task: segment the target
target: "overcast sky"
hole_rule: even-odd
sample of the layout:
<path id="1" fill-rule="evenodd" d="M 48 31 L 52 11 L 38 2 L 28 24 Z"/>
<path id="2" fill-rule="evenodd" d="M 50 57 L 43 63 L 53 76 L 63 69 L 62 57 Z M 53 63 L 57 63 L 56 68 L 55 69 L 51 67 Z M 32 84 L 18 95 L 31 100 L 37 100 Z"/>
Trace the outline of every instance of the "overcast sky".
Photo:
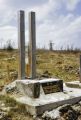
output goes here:
<path id="1" fill-rule="evenodd" d="M 14 43 L 14 46 L 18 46 L 18 31 L 17 25 L 18 27 L 18 11 L 21 10 L 25 10 L 25 17 L 26 29 L 25 34 L 26 44 L 28 40 L 28 12 L 31 11 L 35 11 L 36 13 L 36 37 L 36 42 L 39 47 L 48 46 L 50 40 L 53 41 L 55 48 L 65 47 L 68 45 L 72 45 L 76 47 L 80 47 L 81 49 L 81 0 L 0 0 L 0 46 L 4 44 L 7 40 L 11 39 Z"/>

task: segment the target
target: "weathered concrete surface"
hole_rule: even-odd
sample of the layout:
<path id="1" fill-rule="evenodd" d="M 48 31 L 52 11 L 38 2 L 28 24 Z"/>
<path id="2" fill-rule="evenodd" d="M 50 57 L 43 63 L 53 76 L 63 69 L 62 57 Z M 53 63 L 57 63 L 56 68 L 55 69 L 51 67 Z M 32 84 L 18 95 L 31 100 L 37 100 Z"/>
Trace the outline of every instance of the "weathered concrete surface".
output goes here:
<path id="1" fill-rule="evenodd" d="M 30 67 L 30 77 L 33 79 L 37 78 L 36 77 L 36 31 L 35 18 L 35 12 L 29 12 L 29 48 L 30 56 L 29 54 L 30 59 L 29 57 Z"/>
<path id="2" fill-rule="evenodd" d="M 80 84 L 81 82 L 81 54 L 80 56 Z"/>
<path id="3" fill-rule="evenodd" d="M 26 105 L 27 112 L 28 112 L 32 115 L 39 115 L 48 110 L 48 111 L 53 109 L 59 106 L 66 104 L 71 104 L 79 102 L 81 99 L 81 90 L 79 89 L 70 88 L 68 87 L 64 84 L 64 91 L 62 92 L 53 93 L 49 94 L 45 94 L 43 89 L 41 85 L 40 88 L 40 93 L 41 93 L 39 98 L 34 98 L 30 97 L 25 94 L 19 97 L 16 96 L 15 99 L 20 102 Z M 24 83 L 28 82 L 31 83 L 33 82 L 34 83 L 38 80 L 34 81 L 36 80 L 31 81 L 33 80 L 23 80 Z M 42 82 L 45 82 L 45 80 L 42 80 Z M 15 81 L 18 82 L 18 81 L 19 80 Z M 47 81 L 49 81 L 48 79 Z"/>
<path id="4" fill-rule="evenodd" d="M 24 81 L 20 80 L 19 80 L 16 82 L 18 90 L 23 94 L 30 97 L 35 98 L 41 97 L 40 96 L 41 93 L 40 88 L 42 87 L 44 94 L 48 94 L 52 93 L 61 92 L 63 91 L 63 81 L 58 79 L 54 79 L 53 78 L 49 79 L 37 80 L 32 80 L 34 81 L 27 79 L 29 80 L 22 80 Z"/>
<path id="5" fill-rule="evenodd" d="M 81 88 L 81 84 L 80 81 L 73 81 L 72 82 L 68 82 L 64 83 L 67 84 L 65 85 L 71 88 Z"/>
<path id="6" fill-rule="evenodd" d="M 20 79 L 25 79 L 25 21 L 24 16 L 25 18 L 24 13 L 24 11 L 20 10 L 18 14 L 18 41 L 19 55 L 19 64 L 18 77 Z"/>
<path id="7" fill-rule="evenodd" d="M 33 98 L 38 98 L 40 95 L 40 83 L 36 81 L 35 82 L 31 82 L 31 80 L 25 80 L 23 81 L 17 81 L 16 84 L 18 89 L 23 95 Z"/>
<path id="8" fill-rule="evenodd" d="M 77 96 L 71 94 L 71 96 L 68 91 L 68 93 L 64 93 L 60 92 L 58 93 L 53 93 L 48 95 L 44 95 L 37 99 L 32 99 L 25 96 L 23 96 L 19 98 L 15 97 L 17 98 L 15 99 L 21 103 L 25 104 L 26 106 L 27 112 L 28 112 L 32 115 L 39 115 L 48 110 L 48 111 L 53 109 L 59 106 L 66 104 L 71 104 L 79 102 L 81 99 L 81 95 L 77 95 Z M 76 95 L 76 92 L 75 93 Z"/>

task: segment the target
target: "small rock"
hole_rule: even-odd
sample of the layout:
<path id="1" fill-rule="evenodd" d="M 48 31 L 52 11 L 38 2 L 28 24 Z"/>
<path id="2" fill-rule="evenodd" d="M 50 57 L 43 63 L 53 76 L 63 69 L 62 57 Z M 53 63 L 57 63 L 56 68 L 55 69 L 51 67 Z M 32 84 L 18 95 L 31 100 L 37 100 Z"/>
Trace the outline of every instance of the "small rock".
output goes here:
<path id="1" fill-rule="evenodd" d="M 3 90 L 4 95 L 6 93 L 10 93 L 16 91 L 17 91 L 16 85 L 16 81 L 15 81 L 11 83 L 10 84 L 5 86 Z"/>
<path id="2" fill-rule="evenodd" d="M 72 107 L 69 105 L 65 105 L 63 106 L 59 109 L 59 110 L 61 114 L 61 115 L 67 112 L 68 112 L 69 109 L 72 110 Z"/>
<path id="3" fill-rule="evenodd" d="M 58 109 L 59 108 L 55 109 L 49 112 L 47 111 L 43 114 L 42 118 L 48 120 L 60 118 L 60 114 Z"/>
<path id="4" fill-rule="evenodd" d="M 2 109 L 1 107 L 2 111 L 8 112 L 12 109 L 9 107 L 2 107 Z"/>
<path id="5" fill-rule="evenodd" d="M 47 71 L 46 71 L 40 76 L 46 78 L 50 78 L 51 77 L 51 73 L 50 73 Z"/>

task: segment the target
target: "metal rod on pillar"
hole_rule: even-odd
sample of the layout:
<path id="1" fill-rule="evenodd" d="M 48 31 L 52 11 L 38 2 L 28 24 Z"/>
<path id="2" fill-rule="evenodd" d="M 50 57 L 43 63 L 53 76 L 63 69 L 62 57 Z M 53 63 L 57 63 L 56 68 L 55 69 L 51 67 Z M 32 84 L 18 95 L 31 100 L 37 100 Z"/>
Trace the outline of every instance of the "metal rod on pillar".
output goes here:
<path id="1" fill-rule="evenodd" d="M 20 10 L 18 14 L 18 41 L 19 55 L 19 72 L 18 70 L 19 74 L 18 72 L 18 78 L 21 79 L 25 79 L 25 24 L 24 11 Z"/>
<path id="2" fill-rule="evenodd" d="M 29 15 L 29 47 L 30 51 L 29 49 L 30 53 L 30 59 L 29 57 L 30 62 L 29 60 L 30 63 L 30 77 L 33 79 L 37 78 L 36 77 L 36 32 L 35 19 L 35 12 L 30 12 Z"/>

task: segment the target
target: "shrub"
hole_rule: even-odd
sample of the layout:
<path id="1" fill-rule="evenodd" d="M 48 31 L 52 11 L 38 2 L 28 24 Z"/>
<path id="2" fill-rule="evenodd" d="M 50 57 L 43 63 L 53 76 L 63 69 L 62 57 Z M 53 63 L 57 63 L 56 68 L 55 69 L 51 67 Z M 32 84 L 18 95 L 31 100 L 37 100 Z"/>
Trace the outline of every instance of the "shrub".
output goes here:
<path id="1" fill-rule="evenodd" d="M 12 45 L 11 40 L 8 40 L 6 47 L 6 50 L 11 51 L 13 50 L 13 46 Z"/>

